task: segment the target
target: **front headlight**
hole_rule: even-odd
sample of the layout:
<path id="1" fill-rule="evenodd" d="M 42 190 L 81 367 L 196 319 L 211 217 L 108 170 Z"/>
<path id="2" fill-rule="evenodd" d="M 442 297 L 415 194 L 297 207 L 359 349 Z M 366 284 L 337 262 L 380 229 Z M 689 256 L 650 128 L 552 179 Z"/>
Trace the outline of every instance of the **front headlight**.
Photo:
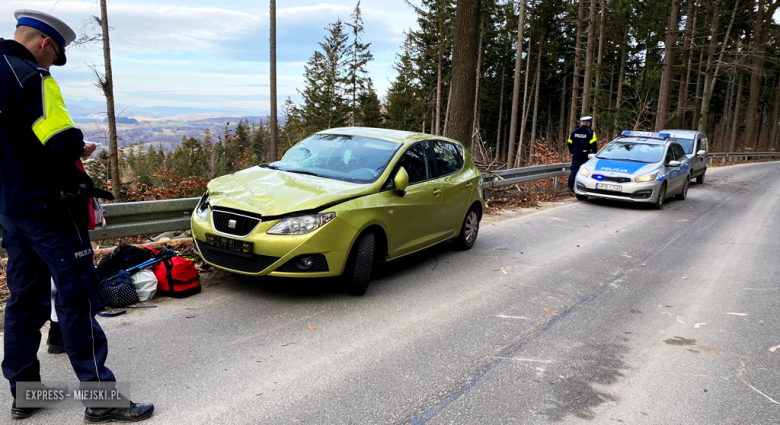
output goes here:
<path id="1" fill-rule="evenodd" d="M 638 183 L 647 182 L 653 181 L 657 176 L 658 174 L 658 171 L 652 173 L 638 177 L 634 180 Z"/>
<path id="2" fill-rule="evenodd" d="M 208 191 L 206 192 L 201 199 L 201 200 L 196 209 L 196 214 L 197 212 L 198 217 L 205 221 L 209 220 L 208 219 L 208 215 L 209 201 L 210 200 Z"/>
<path id="3" fill-rule="evenodd" d="M 275 235 L 297 235 L 306 234 L 318 229 L 334 219 L 336 214 L 332 212 L 330 213 L 292 217 L 285 218 L 271 228 L 267 233 Z"/>
<path id="4" fill-rule="evenodd" d="M 586 167 L 581 167 L 580 170 L 580 174 L 586 177 L 588 177 L 591 175 L 590 171 L 585 168 Z"/>

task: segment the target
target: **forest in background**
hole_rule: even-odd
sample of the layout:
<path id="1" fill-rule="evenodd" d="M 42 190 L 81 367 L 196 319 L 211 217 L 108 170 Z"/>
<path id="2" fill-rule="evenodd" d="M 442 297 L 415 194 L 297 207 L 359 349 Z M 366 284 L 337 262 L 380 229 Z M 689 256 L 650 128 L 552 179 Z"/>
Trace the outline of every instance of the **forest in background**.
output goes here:
<path id="1" fill-rule="evenodd" d="M 780 0 L 547 0 L 543 1 L 483 0 L 481 10 L 472 140 L 461 140 L 481 164 L 496 169 L 567 159 L 565 140 L 581 115 L 591 115 L 602 144 L 625 130 L 693 129 L 708 132 L 711 151 L 774 150 L 780 138 L 780 27 L 774 20 Z M 286 124 L 279 127 L 279 155 L 308 135 L 323 129 L 356 125 L 414 131 L 446 136 L 451 107 L 455 0 L 422 0 L 420 7 L 409 4 L 410 12 L 417 15 L 419 28 L 407 32 L 394 66 L 398 74 L 386 95 L 379 98 L 365 65 L 373 59 L 370 40 L 365 40 L 359 1 L 348 20 L 338 20 L 326 27 L 326 35 L 306 64 L 300 105 L 287 99 L 280 110 Z M 176 150 L 167 154 L 149 146 L 148 150 L 124 148 L 121 154 L 122 187 L 130 200 L 156 196 L 177 184 L 194 197 L 209 179 L 274 159 L 269 156 L 269 123 L 243 123 L 233 131 L 186 138 Z M 107 158 L 96 158 L 89 167 L 96 182 L 105 187 Z"/>

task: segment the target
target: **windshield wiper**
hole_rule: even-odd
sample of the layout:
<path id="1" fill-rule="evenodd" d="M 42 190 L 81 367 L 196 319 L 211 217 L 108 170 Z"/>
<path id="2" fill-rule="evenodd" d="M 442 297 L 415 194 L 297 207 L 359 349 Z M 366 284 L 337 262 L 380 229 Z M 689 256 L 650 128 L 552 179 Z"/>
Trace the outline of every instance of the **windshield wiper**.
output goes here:
<path id="1" fill-rule="evenodd" d="M 299 170 L 284 170 L 282 171 L 293 173 L 297 173 L 301 174 L 314 176 L 318 177 L 322 177 L 321 175 L 316 173 L 307 171 Z"/>

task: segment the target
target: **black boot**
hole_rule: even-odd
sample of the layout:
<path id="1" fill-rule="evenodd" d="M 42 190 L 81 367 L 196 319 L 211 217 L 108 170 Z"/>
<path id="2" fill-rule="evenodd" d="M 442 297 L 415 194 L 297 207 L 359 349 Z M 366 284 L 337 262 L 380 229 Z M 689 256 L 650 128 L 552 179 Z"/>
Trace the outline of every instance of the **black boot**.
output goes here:
<path id="1" fill-rule="evenodd" d="M 131 403 L 130 408 L 85 408 L 85 420 L 90 423 L 116 421 L 117 422 L 137 422 L 145 420 L 152 416 L 154 409 L 153 403 Z"/>
<path id="2" fill-rule="evenodd" d="M 29 418 L 44 407 L 17 407 L 16 402 L 16 398 L 14 398 L 12 405 L 12 419 L 16 420 Z M 67 392 L 68 388 L 66 384 L 62 384 L 52 387 L 43 386 L 45 389 L 56 390 Z M 58 403 L 62 400 L 53 400 L 46 405 L 53 405 Z"/>
<path id="3" fill-rule="evenodd" d="M 48 353 L 55 354 L 60 354 L 66 352 L 62 335 L 58 322 L 51 321 L 51 324 L 47 340 L 48 349 Z"/>

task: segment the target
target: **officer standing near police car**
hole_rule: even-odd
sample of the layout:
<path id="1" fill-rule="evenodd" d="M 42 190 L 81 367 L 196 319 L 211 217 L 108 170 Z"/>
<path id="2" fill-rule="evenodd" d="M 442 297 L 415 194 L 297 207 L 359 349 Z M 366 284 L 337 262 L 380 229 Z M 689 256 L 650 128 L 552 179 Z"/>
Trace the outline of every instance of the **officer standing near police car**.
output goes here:
<path id="1" fill-rule="evenodd" d="M 3 229 L 3 243 L 8 253 L 7 279 L 10 296 L 5 310 L 3 375 L 9 380 L 13 397 L 12 418 L 19 419 L 32 416 L 39 408 L 20 408 L 16 406 L 16 382 L 40 382 L 40 364 L 36 356 L 41 340 L 40 330 L 50 316 L 50 282 L 52 277 L 57 288 L 55 305 L 66 350 L 76 375 L 81 382 L 115 382 L 114 374 L 104 365 L 108 353 L 107 338 L 94 317 L 99 308 L 97 297 L 98 280 L 92 263 L 93 253 L 87 229 L 89 197 L 109 197 L 109 193 L 95 189 L 90 178 L 75 166 L 80 156 L 89 156 L 95 149 L 95 144 L 85 144 L 82 132 L 76 128 L 66 109 L 59 87 L 49 72 L 49 66 L 66 64 L 65 48 L 77 35 L 62 21 L 46 13 L 21 9 L 14 13 L 17 23 L 13 41 L 0 39 L 0 186 L 0 225 Z M 153 414 L 153 404 L 133 404 L 124 408 L 86 408 L 85 419 L 89 422 L 144 420 Z"/>
<path id="2" fill-rule="evenodd" d="M 590 153 L 598 153 L 597 141 L 597 137 L 595 133 L 591 128 L 592 120 L 592 116 L 585 116 L 580 119 L 581 125 L 572 132 L 568 140 L 568 145 L 571 155 L 572 153 L 571 172 L 568 181 L 568 191 L 574 194 L 574 187 L 575 179 L 581 165 L 588 161 Z"/>

